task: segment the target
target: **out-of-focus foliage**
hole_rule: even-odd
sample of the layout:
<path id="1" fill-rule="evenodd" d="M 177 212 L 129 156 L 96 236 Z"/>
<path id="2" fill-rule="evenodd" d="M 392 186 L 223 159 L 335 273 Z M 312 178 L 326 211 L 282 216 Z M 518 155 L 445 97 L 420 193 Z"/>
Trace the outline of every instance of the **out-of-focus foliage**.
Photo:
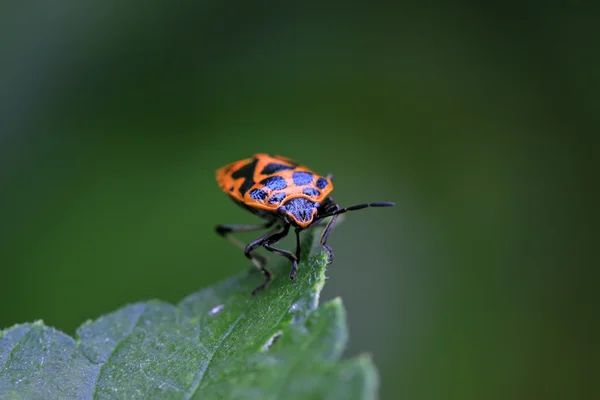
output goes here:
<path id="1" fill-rule="evenodd" d="M 589 396 L 591 346 L 598 334 L 593 283 L 598 281 L 595 253 L 595 189 L 599 79 L 597 9 L 576 4 L 556 6 L 534 1 L 485 4 L 426 2 L 408 6 L 365 2 L 172 2 L 140 4 L 112 0 L 100 2 L 54 2 L 31 7 L 21 1 L 2 6 L 0 14 L 0 214 L 0 326 L 43 318 L 47 323 L 72 333 L 79 321 L 98 316 L 125 303 L 156 297 L 170 302 L 249 266 L 242 254 L 212 231 L 217 223 L 253 223 L 256 218 L 233 205 L 214 183 L 214 169 L 259 151 L 277 153 L 296 159 L 319 173 L 335 173 L 334 197 L 342 206 L 369 201 L 396 201 L 396 208 L 354 212 L 330 237 L 336 256 L 323 297 L 344 297 L 350 328 L 349 355 L 369 350 L 381 372 L 381 398 L 572 398 Z"/>

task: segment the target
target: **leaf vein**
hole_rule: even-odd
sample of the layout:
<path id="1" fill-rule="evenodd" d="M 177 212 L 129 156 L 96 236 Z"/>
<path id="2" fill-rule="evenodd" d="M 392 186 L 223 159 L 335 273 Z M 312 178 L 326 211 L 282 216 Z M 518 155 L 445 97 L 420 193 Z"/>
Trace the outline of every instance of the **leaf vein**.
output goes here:
<path id="1" fill-rule="evenodd" d="M 297 352 L 296 355 L 291 363 L 289 368 L 284 379 L 281 379 L 282 383 L 274 393 L 273 399 L 277 399 L 282 398 L 281 396 L 286 386 L 288 379 L 292 376 L 294 371 L 297 367 L 304 353 L 311 348 L 319 336 L 320 330 L 317 333 L 316 329 L 310 332 L 310 336 L 303 346 L 301 346 L 301 351 Z M 313 312 L 311 311 L 304 316 L 308 317 Z M 318 328 L 323 329 L 323 326 Z"/>
<path id="2" fill-rule="evenodd" d="M 216 353 L 221 347 L 222 343 L 230 336 L 234 329 L 242 319 L 244 317 L 244 313 L 235 320 L 228 330 L 219 341 L 212 351 L 209 355 L 208 360 L 205 367 L 199 371 L 194 383 L 191 388 L 190 394 L 183 397 L 187 400 L 195 396 L 200 387 L 201 387 L 207 372 L 212 362 L 213 358 Z"/>
<path id="3" fill-rule="evenodd" d="M 2 369 L 2 371 L 0 371 L 0 376 L 1 376 L 8 370 L 9 364 L 10 366 L 15 351 L 19 348 L 21 344 L 31 331 L 31 327 L 15 344 L 11 350 L 7 359 Z"/>
<path id="4" fill-rule="evenodd" d="M 143 307 L 139 313 L 134 324 L 132 324 L 130 331 L 123 337 L 121 339 L 117 345 L 113 349 L 110 354 L 105 363 L 102 364 L 98 370 L 98 375 L 95 382 L 94 387 L 94 391 L 92 399 L 97 399 L 98 382 L 102 373 L 104 366 L 108 364 L 111 358 L 116 352 L 117 350 L 124 342 L 133 332 L 139 323 L 143 314 L 147 310 L 147 305 L 143 303 Z"/>

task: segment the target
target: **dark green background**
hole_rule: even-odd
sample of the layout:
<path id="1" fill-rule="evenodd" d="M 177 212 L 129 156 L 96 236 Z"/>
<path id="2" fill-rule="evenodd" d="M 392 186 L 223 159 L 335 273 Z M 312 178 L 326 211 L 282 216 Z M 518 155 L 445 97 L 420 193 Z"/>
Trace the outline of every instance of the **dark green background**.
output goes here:
<path id="1" fill-rule="evenodd" d="M 337 254 L 322 298 L 344 297 L 351 333 L 348 355 L 370 351 L 380 371 L 382 399 L 582 398 L 591 394 L 598 311 L 593 297 L 597 274 L 595 198 L 591 195 L 598 183 L 595 169 L 599 78 L 597 13 L 590 9 L 524 2 L 478 5 L 470 2 L 397 7 L 371 2 L 194 2 L 135 3 L 114 1 L 5 4 L 0 11 L 0 327 L 38 319 L 71 333 L 81 323 L 133 301 L 154 298 L 175 302 L 192 292 L 249 267 L 242 254 L 212 231 L 217 223 L 252 223 L 256 218 L 232 205 L 213 180 L 215 168 L 260 151 L 293 157 L 322 174 L 335 173 L 335 199 L 344 206 L 367 201 L 396 201 L 395 209 L 373 209 L 350 214 L 330 239 Z M 276 270 L 282 280 L 288 271 Z"/>

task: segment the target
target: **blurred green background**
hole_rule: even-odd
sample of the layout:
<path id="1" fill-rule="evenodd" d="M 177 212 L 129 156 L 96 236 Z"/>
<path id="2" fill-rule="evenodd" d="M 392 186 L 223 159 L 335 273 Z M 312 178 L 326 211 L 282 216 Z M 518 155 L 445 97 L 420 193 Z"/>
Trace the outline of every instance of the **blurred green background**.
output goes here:
<path id="1" fill-rule="evenodd" d="M 336 255 L 322 298 L 343 297 L 351 329 L 348 356 L 369 351 L 380 371 L 382 399 L 588 398 L 594 385 L 593 356 L 598 332 L 598 313 L 593 298 L 597 276 L 594 201 L 599 78 L 597 13 L 591 9 L 529 1 L 480 4 L 429 2 L 406 6 L 369 2 L 128 2 L 108 1 L 5 3 L 0 8 L 0 327 L 38 319 L 71 333 L 81 323 L 133 301 L 156 298 L 172 302 L 250 266 L 240 252 L 213 232 L 217 223 L 253 223 L 256 218 L 232 204 L 215 184 L 215 168 L 262 151 L 293 157 L 322 174 L 335 173 L 335 199 L 344 206 L 367 201 L 396 201 L 396 208 L 354 212 L 330 237 Z"/>

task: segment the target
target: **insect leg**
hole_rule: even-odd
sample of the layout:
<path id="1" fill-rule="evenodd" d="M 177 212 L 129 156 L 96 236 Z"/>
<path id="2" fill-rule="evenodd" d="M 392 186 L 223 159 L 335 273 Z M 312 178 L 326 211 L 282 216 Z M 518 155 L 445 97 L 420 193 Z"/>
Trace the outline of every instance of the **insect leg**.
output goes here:
<path id="1" fill-rule="evenodd" d="M 297 269 L 297 264 L 298 260 L 297 256 L 292 253 L 288 251 L 272 247 L 271 245 L 277 243 L 288 235 L 290 229 L 290 225 L 286 224 L 281 232 L 276 233 L 271 236 L 267 238 L 263 245 L 263 247 L 269 251 L 287 258 L 292 262 L 292 271 L 290 274 L 290 279 L 295 279 L 295 272 Z"/>
<path id="2" fill-rule="evenodd" d="M 296 227 L 295 231 L 296 237 L 296 251 L 295 255 L 298 263 L 299 261 L 300 263 L 301 252 L 301 248 L 300 235 L 301 229 Z M 291 269 L 290 275 L 290 279 L 295 279 L 295 275 L 297 268 L 297 264 L 293 264 L 292 271 Z"/>
<path id="3" fill-rule="evenodd" d="M 257 292 L 269 286 L 269 285 L 273 278 L 273 274 L 264 266 L 266 264 L 259 262 L 259 254 L 251 254 L 256 248 L 261 246 L 271 237 L 276 234 L 278 227 L 276 227 L 271 230 L 248 244 L 244 249 L 244 253 L 263 274 L 266 278 L 264 282 L 252 291 L 252 295 L 256 295 Z"/>
<path id="4" fill-rule="evenodd" d="M 231 235 L 234 233 L 241 232 L 247 232 L 262 229 L 270 228 L 275 222 L 274 220 L 268 222 L 263 224 L 251 225 L 220 225 L 216 226 L 216 232 L 221 236 L 227 239 L 237 247 L 244 251 L 247 245 L 240 240 Z M 258 261 L 263 264 L 266 264 L 267 260 L 264 256 L 258 254 L 254 256 L 258 259 Z"/>
<path id="5" fill-rule="evenodd" d="M 276 221 L 272 220 L 262 224 L 248 225 L 229 225 L 225 224 L 216 226 L 216 232 L 221 235 L 224 236 L 230 233 L 244 232 L 262 229 L 271 227 Z"/>
<path id="6" fill-rule="evenodd" d="M 320 242 L 327 252 L 327 263 L 330 264 L 333 262 L 334 256 L 332 248 L 327 243 L 328 237 L 337 219 L 339 214 L 335 214 L 327 224 L 321 236 Z"/>

